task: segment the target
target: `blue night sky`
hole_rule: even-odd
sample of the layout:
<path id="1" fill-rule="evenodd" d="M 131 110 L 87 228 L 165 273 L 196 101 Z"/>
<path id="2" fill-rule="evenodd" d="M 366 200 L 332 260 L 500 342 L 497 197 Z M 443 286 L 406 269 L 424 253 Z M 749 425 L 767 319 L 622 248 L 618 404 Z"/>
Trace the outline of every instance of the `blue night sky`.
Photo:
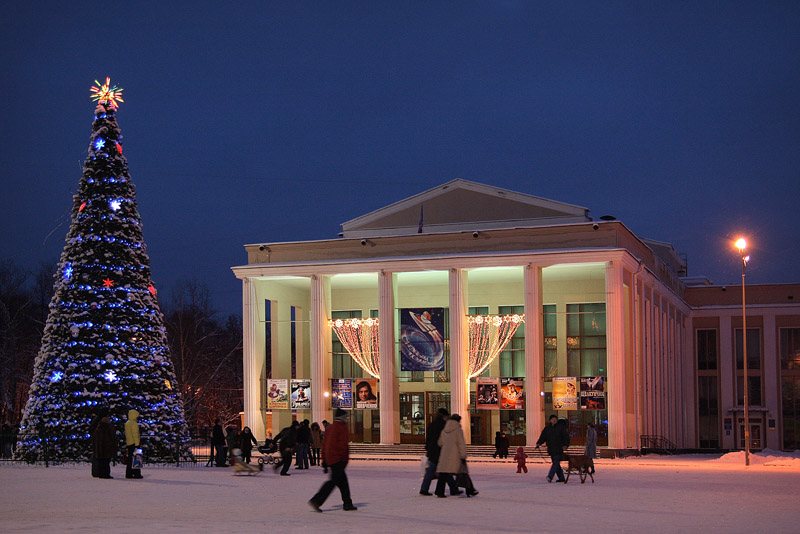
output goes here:
<path id="1" fill-rule="evenodd" d="M 343 222 L 458 177 L 589 208 L 593 217 L 613 214 L 639 236 L 669 242 L 687 256 L 690 276 L 706 275 L 719 284 L 740 284 L 740 264 L 729 240 L 742 231 L 753 244 L 747 283 L 800 282 L 797 207 L 800 196 L 800 8 L 799 2 L 310 2 L 11 2 L 0 8 L 1 83 L 0 136 L 1 259 L 32 267 L 60 255 L 91 132 L 90 85 L 108 76 L 125 90 L 118 118 L 141 213 L 155 282 L 165 296 L 181 277 L 206 281 L 221 312 L 241 313 L 241 286 L 229 267 L 246 263 L 245 243 L 336 238 Z"/>

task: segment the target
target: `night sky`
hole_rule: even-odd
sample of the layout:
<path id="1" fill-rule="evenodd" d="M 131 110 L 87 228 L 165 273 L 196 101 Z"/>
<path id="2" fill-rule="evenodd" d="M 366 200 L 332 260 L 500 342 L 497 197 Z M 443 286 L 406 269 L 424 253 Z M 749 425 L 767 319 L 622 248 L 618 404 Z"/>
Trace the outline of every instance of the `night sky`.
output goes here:
<path id="1" fill-rule="evenodd" d="M 800 282 L 797 208 L 800 193 L 800 2 L 675 2 L 660 2 L 190 2 L 10 2 L 0 8 L 0 200 L 0 260 L 35 268 L 42 260 L 56 260 L 61 252 L 92 129 L 91 84 L 108 76 L 124 90 L 118 119 L 143 221 L 154 278 L 163 298 L 179 279 L 206 281 L 220 312 L 241 313 L 241 285 L 229 268 L 246 263 L 244 243 L 336 238 L 342 222 L 457 178 L 461 178 L 589 208 L 591 216 L 614 215 L 639 236 L 669 242 L 687 256 L 690 276 L 707 276 L 719 284 L 740 284 L 740 264 L 730 240 L 741 232 L 750 238 L 752 251 L 747 283 Z"/>

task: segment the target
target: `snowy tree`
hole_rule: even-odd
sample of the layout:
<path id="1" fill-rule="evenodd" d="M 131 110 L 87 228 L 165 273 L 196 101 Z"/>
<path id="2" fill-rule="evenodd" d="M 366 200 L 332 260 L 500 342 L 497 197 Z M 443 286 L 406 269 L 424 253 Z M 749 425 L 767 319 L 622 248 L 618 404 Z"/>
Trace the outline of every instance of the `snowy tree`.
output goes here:
<path id="1" fill-rule="evenodd" d="M 73 199 L 70 228 L 55 276 L 54 290 L 38 356 L 34 364 L 34 375 L 22 421 L 16 456 L 30 460 L 42 458 L 46 446 L 50 458 L 58 460 L 84 460 L 91 456 L 91 424 L 95 414 L 106 414 L 120 430 L 130 409 L 138 410 L 144 455 L 151 460 L 169 460 L 189 454 L 187 428 L 167 342 L 165 328 L 150 270 L 135 193 L 122 147 L 122 136 L 116 118 L 121 89 L 111 85 L 107 77 L 106 83 L 92 88 L 97 105 L 89 147 L 77 193 Z"/>

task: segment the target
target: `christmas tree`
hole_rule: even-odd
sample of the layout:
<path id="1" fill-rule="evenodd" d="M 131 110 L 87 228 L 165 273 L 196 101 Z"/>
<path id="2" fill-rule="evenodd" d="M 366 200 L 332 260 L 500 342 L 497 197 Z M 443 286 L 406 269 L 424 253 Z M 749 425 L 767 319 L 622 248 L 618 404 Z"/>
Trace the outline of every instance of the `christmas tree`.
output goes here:
<path id="1" fill-rule="evenodd" d="M 29 460 L 43 459 L 46 446 L 49 459 L 73 461 L 89 459 L 91 455 L 91 425 L 96 415 L 106 415 L 120 432 L 129 409 L 138 410 L 143 452 L 148 460 L 172 460 L 189 455 L 188 432 L 168 348 L 165 328 L 150 270 L 135 193 L 122 147 L 122 136 L 116 118 L 122 90 L 112 85 L 107 77 L 105 84 L 92 87 L 93 99 L 97 101 L 90 142 L 78 191 L 74 197 L 70 228 L 55 277 L 55 289 L 21 426 L 17 457 Z M 120 433 L 120 450 L 124 445 L 124 433 Z"/>

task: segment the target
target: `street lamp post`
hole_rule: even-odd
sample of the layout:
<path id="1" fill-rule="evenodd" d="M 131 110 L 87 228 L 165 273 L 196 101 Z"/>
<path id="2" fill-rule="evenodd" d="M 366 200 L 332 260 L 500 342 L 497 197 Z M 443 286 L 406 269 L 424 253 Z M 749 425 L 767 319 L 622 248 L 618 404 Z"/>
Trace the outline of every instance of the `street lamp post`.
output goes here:
<path id="1" fill-rule="evenodd" d="M 745 268 L 750 257 L 745 255 L 745 251 L 747 244 L 745 238 L 741 238 L 736 241 L 736 246 L 739 251 L 741 257 L 742 271 L 742 297 L 743 341 L 743 378 L 744 430 L 745 452 L 745 465 L 750 466 L 750 438 L 749 415 L 749 396 L 747 348 L 746 319 L 745 280 Z"/>

